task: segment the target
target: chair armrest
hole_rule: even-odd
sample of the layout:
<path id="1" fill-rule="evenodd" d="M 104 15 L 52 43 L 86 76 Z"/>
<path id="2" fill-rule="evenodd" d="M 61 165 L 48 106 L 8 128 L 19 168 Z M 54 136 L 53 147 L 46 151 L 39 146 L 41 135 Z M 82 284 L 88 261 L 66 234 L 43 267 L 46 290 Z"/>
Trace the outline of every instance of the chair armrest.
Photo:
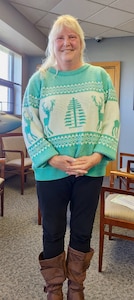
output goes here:
<path id="1" fill-rule="evenodd" d="M 126 172 L 122 172 L 117 170 L 113 171 L 115 170 L 111 171 L 110 170 L 111 177 L 112 175 L 115 176 L 125 177 L 126 179 L 126 177 L 132 179 L 134 179 L 134 174 Z"/>
<path id="2" fill-rule="evenodd" d="M 106 192 L 112 193 L 123 194 L 130 195 L 134 196 L 134 191 L 129 191 L 131 190 L 127 191 L 129 190 L 124 190 L 117 188 L 105 186 L 102 186 L 101 191 L 102 195 L 103 194 Z"/>
<path id="3" fill-rule="evenodd" d="M 0 164 L 3 164 L 4 166 L 5 162 L 6 159 L 2 157 L 1 159 L 0 157 Z"/>
<path id="4" fill-rule="evenodd" d="M 24 152 L 21 150 L 8 150 L 4 149 L 3 152 L 4 153 L 8 152 L 13 153 L 19 153 L 21 158 L 21 162 L 24 166 Z"/>
<path id="5" fill-rule="evenodd" d="M 15 150 L 11 149 L 13 150 L 8 150 L 4 149 L 3 152 L 12 152 L 23 153 L 23 151 L 21 150 Z"/>

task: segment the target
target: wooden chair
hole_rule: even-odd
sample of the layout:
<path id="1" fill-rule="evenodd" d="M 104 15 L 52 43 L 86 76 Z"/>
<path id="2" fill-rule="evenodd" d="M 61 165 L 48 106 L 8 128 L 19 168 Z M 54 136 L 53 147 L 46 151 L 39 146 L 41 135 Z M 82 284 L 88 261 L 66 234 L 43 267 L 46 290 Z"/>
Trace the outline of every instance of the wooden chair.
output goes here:
<path id="1" fill-rule="evenodd" d="M 0 191 L 1 207 L 1 216 L 4 216 L 4 189 L 5 175 L 5 171 L 4 173 L 5 169 L 5 158 L 0 158 Z"/>
<path id="2" fill-rule="evenodd" d="M 125 205 L 122 205 L 124 199 L 127 200 L 128 195 L 133 196 L 130 200 L 134 202 L 134 191 L 120 189 L 116 187 L 114 187 L 115 179 L 116 178 L 122 176 L 126 177 L 130 179 L 134 179 L 134 174 L 123 172 L 125 173 L 118 171 L 111 171 L 110 176 L 110 185 L 109 187 L 103 186 L 101 190 L 100 201 L 100 230 L 99 251 L 99 272 L 103 271 L 102 270 L 103 251 L 104 245 L 104 237 L 105 235 L 109 236 L 109 241 L 113 237 L 130 240 L 134 241 L 134 236 L 130 235 L 126 235 L 123 231 L 122 233 L 115 232 L 115 228 L 119 227 L 123 229 L 124 228 L 134 230 L 134 210 L 130 208 Z M 117 203 L 117 201 L 121 201 L 122 204 Z M 116 201 L 116 202 L 112 202 L 112 201 Z M 118 197 L 116 196 L 119 195 Z M 114 230 L 113 228 L 114 225 Z"/>
<path id="3" fill-rule="evenodd" d="M 120 160 L 120 165 L 119 170 L 123 172 L 132 173 L 134 174 L 134 154 L 129 153 L 125 153 L 121 152 L 120 155 L 119 162 Z M 132 189 L 134 189 L 134 179 L 132 178 L 124 177 L 120 176 L 119 179 L 119 187 L 121 188 L 123 184 L 125 186 L 127 190 Z"/>
<path id="4" fill-rule="evenodd" d="M 33 172 L 32 167 L 32 162 L 28 155 L 25 144 L 23 136 L 21 133 L 9 133 L 0 136 L 1 140 L 1 144 L 3 156 L 6 158 L 5 167 L 5 175 L 7 176 L 12 175 L 16 175 L 16 174 L 20 175 L 21 193 L 23 196 L 24 192 L 24 184 L 26 181 L 27 174 L 31 173 Z"/>

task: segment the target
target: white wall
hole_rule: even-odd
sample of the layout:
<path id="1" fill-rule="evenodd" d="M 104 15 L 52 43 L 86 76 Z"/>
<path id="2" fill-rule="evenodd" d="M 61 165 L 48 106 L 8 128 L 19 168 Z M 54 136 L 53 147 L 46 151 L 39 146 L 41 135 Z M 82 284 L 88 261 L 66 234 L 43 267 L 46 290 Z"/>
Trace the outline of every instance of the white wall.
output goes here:
<path id="1" fill-rule="evenodd" d="M 25 54 L 30 55 L 42 55 L 44 52 L 44 48 L 46 44 L 46 37 L 27 19 L 14 8 L 8 1 L 4 0 L 0 0 L 0 43 L 1 43 L 6 46 L 11 48 L 14 51 L 19 53 L 23 55 Z"/>
<path id="2" fill-rule="evenodd" d="M 121 128 L 119 146 L 119 152 L 127 152 L 134 153 L 134 37 L 125 37 L 123 38 L 118 38 L 104 39 L 99 43 L 94 40 L 88 40 L 86 44 L 87 45 L 86 52 L 86 61 L 90 62 L 109 61 L 121 61 L 120 88 L 120 106 Z"/>

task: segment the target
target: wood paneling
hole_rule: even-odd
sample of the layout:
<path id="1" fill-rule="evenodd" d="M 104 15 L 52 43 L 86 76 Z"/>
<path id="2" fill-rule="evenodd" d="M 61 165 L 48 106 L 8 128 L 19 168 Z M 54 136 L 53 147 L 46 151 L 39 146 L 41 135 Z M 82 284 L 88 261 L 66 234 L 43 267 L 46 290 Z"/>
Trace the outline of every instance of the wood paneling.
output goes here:
<path id="1" fill-rule="evenodd" d="M 112 80 L 115 87 L 118 99 L 119 99 L 120 93 L 120 62 L 118 61 L 115 61 L 111 62 L 93 62 L 90 64 L 103 67 L 109 74 Z M 116 157 L 116 160 L 108 163 L 106 171 L 106 176 L 108 176 L 110 175 L 110 171 L 112 170 L 116 170 L 118 165 L 118 161 Z"/>

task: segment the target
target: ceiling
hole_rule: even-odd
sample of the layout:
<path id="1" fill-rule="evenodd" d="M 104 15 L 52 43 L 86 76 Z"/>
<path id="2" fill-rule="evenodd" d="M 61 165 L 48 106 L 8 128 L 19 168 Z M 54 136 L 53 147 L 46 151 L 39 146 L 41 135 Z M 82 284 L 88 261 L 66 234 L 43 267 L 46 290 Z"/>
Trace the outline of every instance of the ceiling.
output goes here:
<path id="1" fill-rule="evenodd" d="M 85 0 L 22 0 L 4 0 L 9 4 L 16 10 L 20 13 L 39 31 L 45 36 L 47 36 L 53 23 L 57 16 L 64 14 L 70 14 L 76 17 L 79 21 L 85 33 L 85 39 L 91 39 L 106 38 L 121 37 L 134 36 L 134 0 L 119 0 L 115 1 L 111 0 L 91 0 L 93 1 Z M 20 43 L 22 44 L 21 38 L 26 38 L 21 36 L 20 37 Z M 11 36 L 8 27 L 8 36 Z M 25 49 L 26 47 L 26 39 L 25 41 Z M 34 53 L 38 52 L 38 48 Z M 30 50 L 28 48 L 25 52 Z M 5 38 L 6 40 L 6 33 Z M 33 42 L 32 45 L 33 48 Z"/>

